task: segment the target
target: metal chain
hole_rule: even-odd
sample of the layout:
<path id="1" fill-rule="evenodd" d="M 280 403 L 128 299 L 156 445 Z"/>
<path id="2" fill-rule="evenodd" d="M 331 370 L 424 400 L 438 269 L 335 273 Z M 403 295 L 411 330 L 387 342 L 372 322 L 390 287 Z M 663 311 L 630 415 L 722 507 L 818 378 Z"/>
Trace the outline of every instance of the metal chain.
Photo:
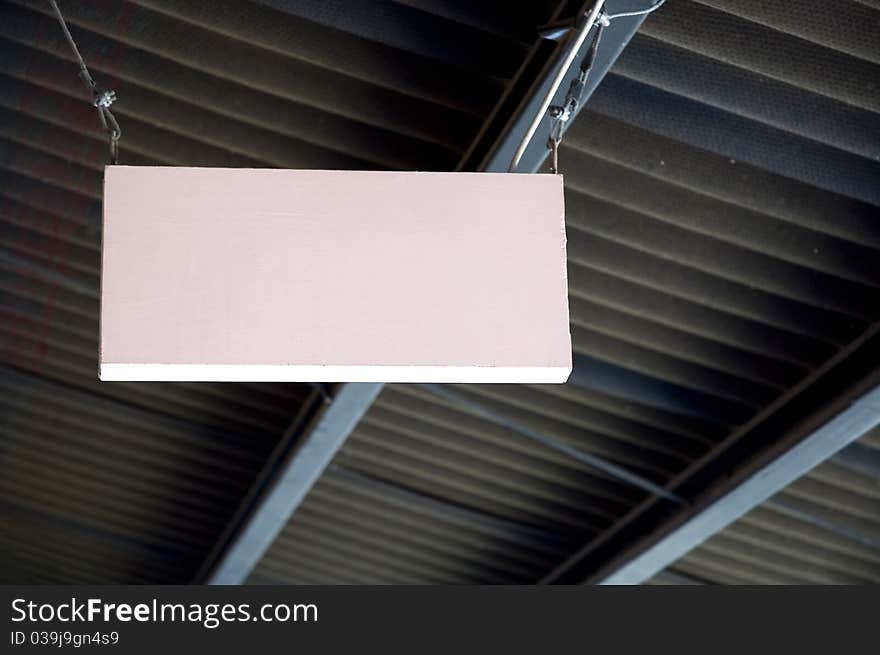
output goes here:
<path id="1" fill-rule="evenodd" d="M 118 123 L 110 109 L 111 105 L 116 101 L 116 91 L 100 89 L 90 73 L 62 15 L 56 0 L 48 0 L 58 20 L 64 34 L 78 63 L 80 77 L 92 96 L 92 102 L 97 110 L 101 123 L 109 138 L 110 164 L 116 164 L 118 160 L 118 142 L 121 136 L 121 130 Z"/>

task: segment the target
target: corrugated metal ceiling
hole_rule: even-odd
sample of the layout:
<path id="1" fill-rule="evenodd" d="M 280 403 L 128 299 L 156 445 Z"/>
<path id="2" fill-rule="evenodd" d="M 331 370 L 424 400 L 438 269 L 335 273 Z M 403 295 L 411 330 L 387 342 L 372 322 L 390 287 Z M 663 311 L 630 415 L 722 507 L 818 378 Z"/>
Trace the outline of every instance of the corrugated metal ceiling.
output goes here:
<path id="1" fill-rule="evenodd" d="M 880 7 L 845 1 L 830 14 L 819 2 L 796 3 L 782 12 L 758 1 L 670 1 L 646 22 L 566 137 L 560 163 L 566 177 L 572 326 L 577 372 L 565 387 L 461 386 L 455 390 L 535 430 L 664 484 L 705 458 L 726 436 L 849 344 L 878 319 L 880 166 L 878 58 Z M 106 147 L 54 19 L 40 0 L 17 0 L 0 6 L 0 194 L 3 336 L 0 538 L 4 581 L 186 582 L 197 569 L 309 390 L 297 385 L 112 385 L 96 383 L 100 182 Z M 123 163 L 332 168 L 452 169 L 468 147 L 555 4 L 410 0 L 365 3 L 136 0 L 61 4 L 96 79 L 117 92 Z M 646 494 L 414 386 L 388 386 L 252 576 L 261 582 L 535 582 L 582 545 L 613 527 Z M 849 576 L 875 580 L 877 557 L 854 556 Z M 873 505 L 865 477 L 840 475 Z M 820 515 L 837 500 L 813 495 L 810 510 Z M 612 390 L 595 382 L 610 370 L 623 382 Z"/>
<path id="2" fill-rule="evenodd" d="M 530 428 L 663 483 L 691 468 L 726 436 L 863 333 L 877 319 L 880 261 L 878 104 L 872 90 L 878 68 L 824 33 L 808 5 L 770 13 L 758 3 L 698 3 L 673 0 L 644 24 L 567 136 L 559 160 L 566 179 L 572 328 L 577 370 L 565 387 L 460 386 L 460 392 Z M 387 388 L 338 456 L 333 469 L 310 496 L 255 572 L 253 581 L 535 582 L 578 548 L 614 526 L 645 494 L 419 390 L 395 385 Z M 461 551 L 462 534 L 451 524 L 442 530 L 426 508 L 440 501 L 448 512 L 475 512 L 487 526 L 507 526 L 502 538 Z M 838 20 L 852 31 L 876 30 L 880 11 L 845 3 L 834 10 Z M 607 366 L 630 373 L 629 387 L 607 393 L 591 384 L 590 375 Z M 400 498 L 400 509 L 350 510 L 379 489 Z M 516 533 L 544 534 L 545 552 L 526 551 Z M 876 574 L 876 560 L 865 559 L 860 574 L 867 580 Z M 836 61 L 839 77 L 814 63 Z"/>
<path id="3" fill-rule="evenodd" d="M 880 429 L 875 429 L 782 491 L 688 554 L 655 578 L 651 583 L 679 583 L 683 580 L 719 584 L 880 584 Z"/>
<path id="4" fill-rule="evenodd" d="M 107 152 L 104 139 L 48 3 L 30 0 L 0 4 L 0 216 L 2 231 L 0 298 L 3 369 L 0 399 L 0 580 L 7 582 L 186 582 L 192 579 L 310 390 L 302 385 L 100 384 L 96 378 L 101 175 Z M 333 26 L 345 13 L 327 3 L 179 2 L 61 2 L 61 6 L 95 78 L 120 97 L 114 109 L 122 126 L 122 163 L 219 166 L 452 169 L 526 52 L 528 26 L 549 16 L 551 3 L 536 3 L 512 19 L 497 2 L 474 7 L 449 2 L 373 3 L 370 18 Z"/>

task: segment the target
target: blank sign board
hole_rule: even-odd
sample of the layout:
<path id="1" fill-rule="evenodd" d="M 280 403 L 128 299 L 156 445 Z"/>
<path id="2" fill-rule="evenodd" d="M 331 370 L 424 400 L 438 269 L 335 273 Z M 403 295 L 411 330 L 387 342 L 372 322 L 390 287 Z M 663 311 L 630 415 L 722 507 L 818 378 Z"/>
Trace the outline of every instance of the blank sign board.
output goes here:
<path id="1" fill-rule="evenodd" d="M 101 380 L 468 382 L 565 382 L 572 368 L 568 315 L 563 194 L 561 176 L 468 173 L 370 172 L 109 166 L 105 172 L 100 357 Z"/>

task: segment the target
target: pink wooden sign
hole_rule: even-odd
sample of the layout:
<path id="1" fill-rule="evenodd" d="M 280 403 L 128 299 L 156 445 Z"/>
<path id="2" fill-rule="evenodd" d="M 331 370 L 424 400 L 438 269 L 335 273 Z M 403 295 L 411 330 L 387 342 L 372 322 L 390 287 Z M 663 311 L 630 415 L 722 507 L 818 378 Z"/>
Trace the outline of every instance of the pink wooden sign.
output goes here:
<path id="1" fill-rule="evenodd" d="M 565 382 L 571 370 L 562 176 L 476 173 L 373 172 L 109 166 L 105 174 L 100 356 L 101 380 L 330 381 L 431 382 Z"/>

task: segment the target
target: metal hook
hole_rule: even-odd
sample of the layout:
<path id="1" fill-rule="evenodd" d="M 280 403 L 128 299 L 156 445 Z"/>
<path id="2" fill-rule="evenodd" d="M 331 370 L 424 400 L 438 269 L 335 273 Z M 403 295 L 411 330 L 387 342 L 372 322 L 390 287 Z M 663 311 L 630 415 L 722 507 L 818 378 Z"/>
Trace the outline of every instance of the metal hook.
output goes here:
<path id="1" fill-rule="evenodd" d="M 118 149 L 119 133 L 112 133 L 109 138 L 110 150 L 110 164 L 115 166 L 118 162 L 118 158 L 119 148 Z"/>
<path id="2" fill-rule="evenodd" d="M 561 141 L 563 129 L 564 125 L 570 116 L 570 112 L 566 107 L 556 106 L 551 106 L 548 113 L 554 121 L 550 129 L 547 143 L 547 147 L 550 151 L 551 160 L 550 169 L 552 174 L 558 174 L 558 148 Z"/>
<path id="3" fill-rule="evenodd" d="M 550 171 L 553 175 L 558 173 L 558 150 L 559 140 L 552 137 L 550 137 L 547 142 L 547 146 L 551 154 L 551 158 Z"/>

